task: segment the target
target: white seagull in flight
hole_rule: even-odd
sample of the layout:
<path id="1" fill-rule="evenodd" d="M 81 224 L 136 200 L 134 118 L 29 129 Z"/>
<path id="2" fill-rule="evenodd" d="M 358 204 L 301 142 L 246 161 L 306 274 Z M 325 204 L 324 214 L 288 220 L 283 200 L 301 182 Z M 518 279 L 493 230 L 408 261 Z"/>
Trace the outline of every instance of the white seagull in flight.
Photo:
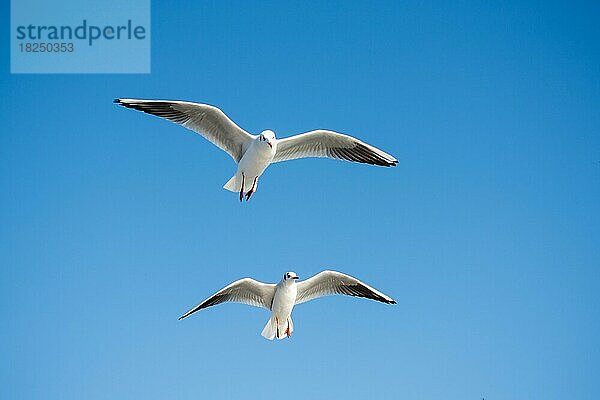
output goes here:
<path id="1" fill-rule="evenodd" d="M 326 130 L 316 130 L 277 140 L 273 131 L 267 129 L 257 136 L 249 133 L 239 127 L 218 108 L 211 105 L 180 101 L 129 99 L 115 99 L 115 103 L 167 119 L 198 133 L 229 154 L 238 165 L 237 173 L 223 186 L 229 191 L 238 192 L 241 202 L 245 192 L 247 201 L 256 190 L 258 178 L 271 163 L 307 157 L 326 157 L 382 166 L 395 166 L 399 160 L 377 148 L 350 136 Z"/>
<path id="2" fill-rule="evenodd" d="M 201 309 L 226 302 L 235 302 L 263 308 L 271 311 L 271 316 L 261 333 L 263 337 L 270 340 L 290 337 L 293 331 L 293 325 L 291 314 L 294 306 L 320 297 L 331 295 L 345 295 L 368 298 L 389 304 L 396 304 L 396 301 L 355 278 L 339 272 L 326 270 L 304 281 L 296 282 L 298 278 L 295 272 L 286 272 L 278 284 L 266 284 L 250 278 L 244 278 L 230 284 L 181 316 L 180 320 Z"/>

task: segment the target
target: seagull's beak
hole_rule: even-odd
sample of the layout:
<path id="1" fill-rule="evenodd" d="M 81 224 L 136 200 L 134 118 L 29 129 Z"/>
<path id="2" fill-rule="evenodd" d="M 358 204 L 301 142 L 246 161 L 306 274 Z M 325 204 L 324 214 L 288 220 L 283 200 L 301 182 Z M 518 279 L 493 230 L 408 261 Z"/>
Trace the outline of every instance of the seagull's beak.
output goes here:
<path id="1" fill-rule="evenodd" d="M 274 146 L 272 144 L 269 140 L 267 143 L 270 147 L 271 148 Z"/>
<path id="2" fill-rule="evenodd" d="M 297 276 L 296 276 L 291 279 L 297 280 L 300 278 Z"/>

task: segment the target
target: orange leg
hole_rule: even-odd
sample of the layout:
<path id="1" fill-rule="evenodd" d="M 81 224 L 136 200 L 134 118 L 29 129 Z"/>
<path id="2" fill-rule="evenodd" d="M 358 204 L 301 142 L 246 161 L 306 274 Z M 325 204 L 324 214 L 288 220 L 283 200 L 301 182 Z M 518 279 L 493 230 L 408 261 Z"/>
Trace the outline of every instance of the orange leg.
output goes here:
<path id="1" fill-rule="evenodd" d="M 240 202 L 242 201 L 244 196 L 244 192 L 245 180 L 244 174 L 242 171 L 242 182 L 240 190 L 239 197 Z"/>
<path id="2" fill-rule="evenodd" d="M 256 176 L 253 181 L 253 183 L 252 187 L 249 192 L 246 193 L 246 201 L 248 201 L 253 193 L 255 192 L 256 183 L 258 178 L 258 176 Z"/>

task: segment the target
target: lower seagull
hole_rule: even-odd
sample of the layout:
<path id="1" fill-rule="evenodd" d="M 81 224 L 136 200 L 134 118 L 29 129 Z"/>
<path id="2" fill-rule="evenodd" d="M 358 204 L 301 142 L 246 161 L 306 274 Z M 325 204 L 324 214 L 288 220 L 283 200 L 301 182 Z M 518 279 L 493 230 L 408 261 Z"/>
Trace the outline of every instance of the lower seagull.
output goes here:
<path id="1" fill-rule="evenodd" d="M 279 284 L 269 284 L 260 282 L 250 278 L 244 278 L 230 284 L 181 316 L 180 320 L 201 309 L 226 302 L 235 302 L 263 308 L 271 311 L 271 316 L 262 332 L 262 336 L 269 340 L 289 338 L 294 330 L 291 315 L 294 306 L 320 297 L 331 295 L 346 295 L 371 299 L 390 304 L 397 304 L 393 299 L 351 276 L 339 272 L 325 270 L 306 280 L 297 282 L 299 276 L 294 272 L 286 272 Z"/>

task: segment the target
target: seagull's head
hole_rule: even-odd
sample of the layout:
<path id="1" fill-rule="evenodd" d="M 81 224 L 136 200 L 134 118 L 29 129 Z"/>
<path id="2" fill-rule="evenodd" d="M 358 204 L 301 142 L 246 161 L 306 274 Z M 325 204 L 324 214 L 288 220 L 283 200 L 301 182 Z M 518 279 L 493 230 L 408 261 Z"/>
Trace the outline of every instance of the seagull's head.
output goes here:
<path id="1" fill-rule="evenodd" d="M 273 131 L 269 130 L 265 130 L 259 135 L 258 140 L 261 142 L 265 142 L 271 149 L 275 143 L 276 139 L 275 134 Z"/>
<path id="2" fill-rule="evenodd" d="M 295 272 L 291 271 L 290 272 L 286 272 L 283 276 L 283 281 L 285 282 L 289 282 L 291 283 L 299 279 L 298 275 Z"/>

